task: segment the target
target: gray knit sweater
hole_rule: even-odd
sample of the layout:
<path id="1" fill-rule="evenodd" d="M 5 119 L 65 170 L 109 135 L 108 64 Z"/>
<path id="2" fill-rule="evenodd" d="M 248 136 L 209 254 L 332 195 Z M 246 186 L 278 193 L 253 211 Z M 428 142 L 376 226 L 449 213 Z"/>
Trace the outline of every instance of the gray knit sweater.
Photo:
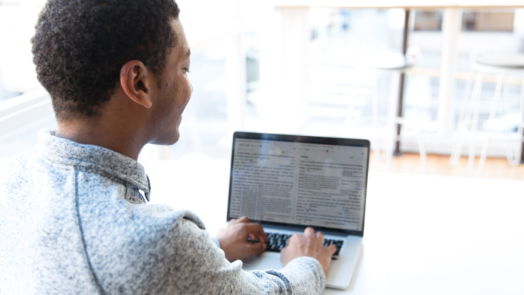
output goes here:
<path id="1" fill-rule="evenodd" d="M 325 277 L 319 262 L 313 258 L 301 257 L 292 261 L 284 269 L 248 272 L 242 271 L 242 261 L 228 262 L 218 244 L 211 239 L 199 218 L 188 210 L 175 210 L 167 206 L 146 204 L 150 194 L 149 180 L 142 166 L 137 162 L 123 155 L 97 146 L 83 145 L 54 136 L 54 131 L 41 131 L 38 135 L 38 149 L 0 162 L 0 294 L 256 294 L 320 294 L 325 287 Z"/>

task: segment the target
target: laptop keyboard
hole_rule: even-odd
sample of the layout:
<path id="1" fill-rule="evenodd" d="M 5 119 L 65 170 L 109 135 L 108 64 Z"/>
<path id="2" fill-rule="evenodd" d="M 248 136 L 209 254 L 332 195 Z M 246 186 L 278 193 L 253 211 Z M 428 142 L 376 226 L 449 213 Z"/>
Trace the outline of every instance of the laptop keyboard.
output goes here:
<path id="1" fill-rule="evenodd" d="M 280 252 L 284 247 L 286 247 L 289 239 L 292 235 L 283 234 L 275 233 L 267 233 L 267 247 L 266 251 L 276 252 Z M 324 246 L 328 246 L 333 244 L 337 247 L 337 251 L 333 255 L 334 260 L 338 256 L 343 243 L 343 240 L 324 239 Z M 248 242 L 257 242 L 260 240 L 253 240 L 249 237 Z"/>

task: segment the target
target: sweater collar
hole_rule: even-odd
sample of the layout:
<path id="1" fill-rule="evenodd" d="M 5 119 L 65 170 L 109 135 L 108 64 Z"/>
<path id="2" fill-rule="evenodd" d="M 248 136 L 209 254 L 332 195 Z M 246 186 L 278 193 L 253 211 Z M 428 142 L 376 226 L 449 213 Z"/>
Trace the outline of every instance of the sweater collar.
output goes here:
<path id="1" fill-rule="evenodd" d="M 147 201 L 150 201 L 150 193 L 151 189 L 149 179 L 145 172 L 144 167 L 136 161 L 128 157 L 114 151 L 101 147 L 93 145 L 80 144 L 73 141 L 57 137 L 55 130 L 41 130 L 38 134 L 38 138 L 37 151 L 45 157 L 50 160 L 57 163 L 84 167 L 104 174 L 108 174 L 130 184 L 138 189 L 143 191 Z"/>

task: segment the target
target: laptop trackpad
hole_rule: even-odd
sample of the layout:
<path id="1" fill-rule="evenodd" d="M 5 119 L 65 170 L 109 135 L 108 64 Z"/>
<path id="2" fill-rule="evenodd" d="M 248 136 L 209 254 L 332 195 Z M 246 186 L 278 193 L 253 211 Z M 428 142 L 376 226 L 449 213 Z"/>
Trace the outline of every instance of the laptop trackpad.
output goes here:
<path id="1" fill-rule="evenodd" d="M 326 288 L 345 289 L 349 287 L 356 263 L 360 255 L 362 245 L 361 238 L 359 237 L 354 239 L 348 238 L 344 252 L 345 255 L 339 257 L 339 260 L 331 260 L 331 266 L 326 278 Z M 262 270 L 270 270 L 268 269 L 278 270 L 284 268 L 280 260 L 280 253 L 272 252 L 264 252 L 259 255 L 255 255 L 243 260 L 243 268 L 245 271 Z"/>
<path id="2" fill-rule="evenodd" d="M 243 260 L 243 269 L 247 271 L 260 270 L 266 270 L 271 269 L 278 270 L 284 267 L 283 266 L 280 260 L 280 253 L 272 252 L 264 252 L 259 255 L 255 255 Z"/>

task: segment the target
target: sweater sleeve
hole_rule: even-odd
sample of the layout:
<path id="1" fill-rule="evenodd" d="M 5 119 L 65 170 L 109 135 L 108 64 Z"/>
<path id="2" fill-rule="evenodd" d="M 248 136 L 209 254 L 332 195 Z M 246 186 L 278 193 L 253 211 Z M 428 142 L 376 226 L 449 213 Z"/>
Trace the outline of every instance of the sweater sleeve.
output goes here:
<path id="1" fill-rule="evenodd" d="M 88 239 L 87 253 L 94 273 L 104 293 L 109 294 L 265 294 L 319 294 L 325 289 L 325 276 L 319 262 L 315 258 L 301 257 L 294 260 L 281 270 L 270 270 L 247 272 L 242 269 L 242 261 L 230 262 L 226 260 L 224 252 L 214 243 L 198 217 L 189 211 L 172 210 L 162 206 L 140 205 L 138 210 L 131 209 L 121 213 L 129 214 L 134 218 L 125 218 L 119 222 L 115 220 L 111 221 L 112 227 L 104 227 L 93 232 Z M 99 225 L 109 224 L 109 220 Z"/>
<path id="2" fill-rule="evenodd" d="M 183 277 L 179 282 L 183 282 L 182 290 L 187 290 L 187 294 L 319 294 L 325 289 L 325 276 L 320 264 L 316 259 L 308 257 L 296 258 L 281 270 L 271 270 L 247 272 L 242 270 L 242 261 L 236 261 L 231 263 L 225 259 L 225 254 L 212 243 L 207 232 L 201 229 L 190 220 L 185 219 L 180 222 L 178 234 L 185 239 L 177 239 L 176 247 L 184 254 L 171 262 L 175 268 L 184 266 Z"/>

